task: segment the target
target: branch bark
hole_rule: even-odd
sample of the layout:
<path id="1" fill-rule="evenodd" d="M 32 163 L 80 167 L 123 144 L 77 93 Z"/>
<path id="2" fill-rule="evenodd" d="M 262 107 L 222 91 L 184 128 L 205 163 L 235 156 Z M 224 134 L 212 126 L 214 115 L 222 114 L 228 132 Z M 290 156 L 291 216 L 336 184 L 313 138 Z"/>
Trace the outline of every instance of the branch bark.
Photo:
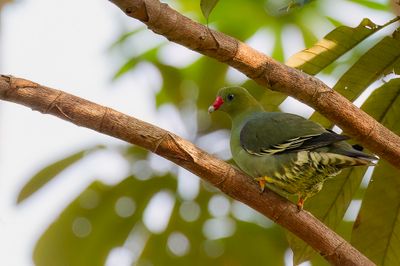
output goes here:
<path id="1" fill-rule="evenodd" d="M 202 178 L 233 198 L 246 204 L 287 229 L 305 241 L 316 250 L 327 260 L 336 265 L 374 265 L 371 261 L 325 225 L 306 211 L 298 211 L 296 206 L 277 194 L 267 189 L 265 193 L 260 194 L 258 186 L 251 178 L 223 161 L 208 154 L 189 142 L 172 133 L 137 119 L 111 109 L 61 91 L 42 86 L 31 81 L 3 75 L 0 78 L 0 99 L 21 104 L 45 114 L 53 115 L 77 125 L 92 129 L 101 133 L 109 135 L 142 147 L 163 157 L 181 166 Z"/>
<path id="2" fill-rule="evenodd" d="M 320 80 L 314 77 L 280 63 L 245 44 L 227 35 L 210 29 L 203 25 L 193 21 L 174 10 L 167 5 L 156 0 L 110 0 L 129 16 L 141 21 L 156 33 L 164 36 L 171 41 L 175 42 L 195 51 L 216 59 L 237 69 L 258 83 L 271 89 L 283 92 L 309 105 L 339 126 L 347 133 L 367 148 L 396 167 L 400 169 L 400 137 L 383 126 L 367 114 L 355 106 L 344 97 L 334 91 Z"/>

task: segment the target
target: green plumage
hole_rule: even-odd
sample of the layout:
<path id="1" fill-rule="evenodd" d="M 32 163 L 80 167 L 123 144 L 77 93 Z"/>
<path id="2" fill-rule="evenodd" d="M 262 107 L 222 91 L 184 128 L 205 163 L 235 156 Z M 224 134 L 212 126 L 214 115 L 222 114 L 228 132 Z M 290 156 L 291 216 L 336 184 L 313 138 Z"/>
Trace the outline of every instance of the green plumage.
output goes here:
<path id="1" fill-rule="evenodd" d="M 360 165 L 370 165 L 372 160 L 377 158 L 355 149 L 345 141 L 348 137 L 337 134 L 324 128 L 318 124 L 293 114 L 273 112 L 265 112 L 262 107 L 245 89 L 238 87 L 228 87 L 220 90 L 214 103 L 208 111 L 220 110 L 225 112 L 232 118 L 232 126 L 230 146 L 233 158 L 240 168 L 258 181 L 262 189 L 265 183 L 276 187 L 289 193 L 298 195 L 299 199 L 298 206 L 302 208 L 304 200 L 320 191 L 325 180 L 339 173 L 342 168 Z"/>

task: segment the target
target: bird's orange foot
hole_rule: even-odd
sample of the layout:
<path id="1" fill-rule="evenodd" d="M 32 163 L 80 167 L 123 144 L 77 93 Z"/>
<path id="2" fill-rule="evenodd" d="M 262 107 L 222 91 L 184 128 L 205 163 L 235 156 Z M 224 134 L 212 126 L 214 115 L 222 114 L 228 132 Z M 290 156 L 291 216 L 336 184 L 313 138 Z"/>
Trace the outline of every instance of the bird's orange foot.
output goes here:
<path id="1" fill-rule="evenodd" d="M 266 181 L 264 177 L 258 177 L 260 178 L 255 178 L 255 179 L 259 185 L 260 189 L 260 193 L 263 193 L 265 189 L 265 187 Z"/>
<path id="2" fill-rule="evenodd" d="M 303 206 L 304 204 L 305 198 L 304 198 L 300 196 L 299 197 L 297 204 L 298 211 L 299 211 L 303 210 Z"/>

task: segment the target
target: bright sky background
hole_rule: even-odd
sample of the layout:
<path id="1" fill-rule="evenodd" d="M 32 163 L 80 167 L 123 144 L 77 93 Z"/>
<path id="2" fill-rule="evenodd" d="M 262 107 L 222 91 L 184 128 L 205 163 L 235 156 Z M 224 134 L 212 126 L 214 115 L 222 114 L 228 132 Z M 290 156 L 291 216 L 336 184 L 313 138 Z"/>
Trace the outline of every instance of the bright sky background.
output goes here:
<path id="1" fill-rule="evenodd" d="M 139 24 L 125 16 L 112 4 L 107 1 L 83 0 L 23 0 L 16 4 L 7 6 L 2 14 L 2 27 L 1 73 L 22 77 L 51 87 L 60 89 L 95 102 L 116 108 L 120 111 L 137 116 L 146 121 L 155 122 L 155 109 L 151 93 L 141 90 L 145 87 L 150 87 L 155 82 L 140 74 L 127 76 L 112 85 L 109 78 L 116 66 L 107 53 L 108 46 L 120 34 L 121 25 L 128 24 L 132 28 Z M 32 264 L 31 255 L 32 248 L 37 239 L 62 208 L 96 177 L 112 183 L 118 182 L 127 170 L 127 166 L 115 156 L 100 154 L 85 164 L 85 168 L 63 173 L 63 177 L 52 182 L 39 193 L 19 206 L 15 206 L 16 197 L 21 187 L 34 173 L 53 159 L 60 158 L 81 148 L 100 143 L 118 143 L 118 141 L 84 128 L 80 128 L 54 117 L 44 115 L 17 104 L 0 102 L 0 259 L 2 265 L 21 266 Z"/>
<path id="2" fill-rule="evenodd" d="M 169 120 L 157 118 L 152 92 L 159 87 L 160 79 L 156 74 L 148 76 L 139 71 L 125 77 L 114 83 L 110 83 L 111 75 L 121 61 L 117 59 L 113 61 L 107 51 L 108 46 L 121 32 L 121 25 L 132 28 L 140 24 L 124 15 L 109 1 L 84 0 L 21 0 L 16 4 L 7 6 L 2 14 L 1 50 L 0 51 L 1 73 L 26 78 L 50 87 L 57 88 L 132 115 L 184 135 L 184 130 Z M 23 184 L 38 170 L 50 162 L 82 148 L 101 143 L 120 143 L 119 141 L 84 128 L 80 128 L 57 118 L 35 112 L 18 104 L 0 102 L 0 264 L 10 266 L 19 266 L 32 265 L 31 252 L 35 242 L 52 220 L 56 217 L 66 204 L 77 196 L 81 191 L 97 177 L 108 183 L 117 183 L 129 169 L 123 160 L 106 152 L 84 162 L 84 167 L 63 172 L 62 177 L 52 182 L 41 191 L 19 206 L 14 205 L 17 195 Z M 369 13 L 351 19 L 353 23 Z M 147 40 L 143 35 L 143 46 Z M 348 15 L 342 21 L 348 21 Z"/>

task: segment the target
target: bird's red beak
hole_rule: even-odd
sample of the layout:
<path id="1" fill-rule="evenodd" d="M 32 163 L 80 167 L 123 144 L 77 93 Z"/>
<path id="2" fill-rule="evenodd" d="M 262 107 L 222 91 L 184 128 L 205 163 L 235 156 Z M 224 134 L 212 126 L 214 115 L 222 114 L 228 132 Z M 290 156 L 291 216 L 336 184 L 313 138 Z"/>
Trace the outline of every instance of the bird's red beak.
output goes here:
<path id="1" fill-rule="evenodd" d="M 214 112 L 214 111 L 219 109 L 220 107 L 224 102 L 221 96 L 217 96 L 217 97 L 213 104 L 209 107 L 208 111 L 209 113 Z"/>

